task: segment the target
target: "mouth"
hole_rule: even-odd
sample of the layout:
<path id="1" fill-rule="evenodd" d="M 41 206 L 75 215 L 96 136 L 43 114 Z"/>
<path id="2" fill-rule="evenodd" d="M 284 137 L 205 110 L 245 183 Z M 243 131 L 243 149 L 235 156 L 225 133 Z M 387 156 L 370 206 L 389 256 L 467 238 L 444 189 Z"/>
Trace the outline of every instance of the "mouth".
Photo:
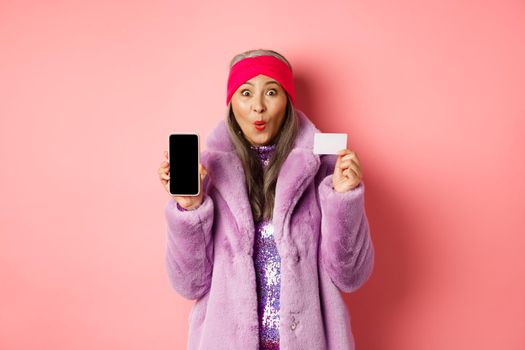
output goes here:
<path id="1" fill-rule="evenodd" d="M 255 123 L 254 121 L 255 128 L 260 131 L 264 130 L 265 128 L 265 126 L 266 122 L 262 121 L 256 121 Z"/>

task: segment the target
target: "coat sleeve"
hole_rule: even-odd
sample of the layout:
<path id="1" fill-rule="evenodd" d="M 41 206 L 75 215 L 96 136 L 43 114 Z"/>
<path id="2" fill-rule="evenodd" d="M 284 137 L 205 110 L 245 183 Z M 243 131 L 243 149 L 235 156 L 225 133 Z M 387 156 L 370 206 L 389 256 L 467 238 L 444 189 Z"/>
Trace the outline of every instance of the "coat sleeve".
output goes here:
<path id="1" fill-rule="evenodd" d="M 212 198 L 204 191 L 203 200 L 200 206 L 192 210 L 181 210 L 177 208 L 177 202 L 171 197 L 165 207 L 165 216 L 167 223 L 167 241 L 165 259 L 168 277 L 172 287 L 182 296 L 191 300 L 198 299 L 207 293 L 210 289 L 213 264 L 213 247 L 212 230 L 214 214 L 214 204 Z"/>
<path id="2" fill-rule="evenodd" d="M 342 291 L 348 293 L 355 291 L 363 285 L 371 275 L 374 264 L 374 249 L 370 234 L 369 226 L 365 210 L 364 201 L 365 185 L 363 179 L 358 186 L 348 192 L 336 192 L 332 186 L 332 179 L 337 156 L 333 155 L 322 156 L 322 166 L 318 175 L 317 182 L 319 205 L 321 209 L 321 234 L 319 252 L 320 265 L 328 274 L 335 285 Z"/>

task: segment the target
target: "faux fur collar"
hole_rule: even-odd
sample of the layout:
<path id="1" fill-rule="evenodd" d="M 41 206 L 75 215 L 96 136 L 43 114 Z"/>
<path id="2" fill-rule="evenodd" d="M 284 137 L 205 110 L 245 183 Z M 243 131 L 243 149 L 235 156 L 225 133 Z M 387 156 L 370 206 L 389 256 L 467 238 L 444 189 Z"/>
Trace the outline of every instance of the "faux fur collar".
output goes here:
<path id="1" fill-rule="evenodd" d="M 241 236 L 233 237 L 233 243 L 238 245 L 235 250 L 241 249 L 247 253 L 252 254 L 254 235 L 254 223 L 245 183 L 244 171 L 242 165 L 228 134 L 226 120 L 221 120 L 216 127 L 212 130 L 207 139 L 207 148 L 202 155 L 202 161 L 208 170 L 208 175 L 212 184 L 218 191 L 229 207 L 236 222 Z M 313 153 L 313 145 L 314 133 L 320 132 L 316 127 L 302 111 L 295 109 L 299 122 L 299 131 L 296 137 L 293 148 L 282 165 L 276 185 L 276 192 L 273 216 L 274 236 L 278 247 L 281 240 L 289 234 L 288 222 L 295 206 L 304 191 L 313 180 L 320 166 L 320 156 Z"/>

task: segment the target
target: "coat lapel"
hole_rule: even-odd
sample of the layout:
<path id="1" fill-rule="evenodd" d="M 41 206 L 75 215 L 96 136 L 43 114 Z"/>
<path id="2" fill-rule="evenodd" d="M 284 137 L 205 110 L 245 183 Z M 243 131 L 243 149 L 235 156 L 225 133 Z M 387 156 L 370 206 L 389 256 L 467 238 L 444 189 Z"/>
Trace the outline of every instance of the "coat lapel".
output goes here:
<path id="1" fill-rule="evenodd" d="M 244 252 L 251 255 L 253 251 L 254 233 L 254 223 L 245 183 L 244 171 L 240 160 L 229 137 L 226 121 L 222 120 L 210 134 L 207 143 L 208 148 L 203 155 L 203 162 L 207 168 L 211 183 L 217 190 L 228 206 L 236 222 L 239 234 L 230 232 L 232 243 Z M 313 143 L 314 133 L 319 131 L 311 121 L 300 110 L 296 109 L 299 122 L 299 131 L 291 151 L 281 167 L 276 185 L 276 192 L 273 216 L 274 234 L 277 244 L 289 233 L 287 229 L 289 219 L 299 199 L 313 179 L 319 168 L 320 164 L 319 155 L 313 154 Z"/>

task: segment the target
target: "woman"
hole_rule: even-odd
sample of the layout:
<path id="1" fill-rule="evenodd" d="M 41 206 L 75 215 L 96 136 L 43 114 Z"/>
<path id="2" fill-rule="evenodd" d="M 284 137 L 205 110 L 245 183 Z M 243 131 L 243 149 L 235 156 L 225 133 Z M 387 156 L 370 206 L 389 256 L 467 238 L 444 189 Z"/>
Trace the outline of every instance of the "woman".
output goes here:
<path id="1" fill-rule="evenodd" d="M 235 56 L 231 61 L 227 89 L 227 120 L 220 121 L 207 138 L 207 148 L 202 152 L 200 168 L 202 190 L 199 196 L 173 196 L 164 208 L 167 225 L 166 265 L 171 286 L 183 297 L 196 300 L 190 313 L 188 349 L 302 349 L 355 349 L 349 314 L 340 293 L 355 291 L 367 281 L 373 269 L 374 251 L 364 206 L 364 184 L 359 160 L 356 154 L 348 149 L 341 150 L 338 155 L 313 155 L 313 133 L 320 132 L 303 112 L 295 108 L 295 93 L 291 66 L 283 56 L 272 50 L 251 50 Z M 160 180 L 169 194 L 169 163 L 164 160 L 159 169 Z"/>

